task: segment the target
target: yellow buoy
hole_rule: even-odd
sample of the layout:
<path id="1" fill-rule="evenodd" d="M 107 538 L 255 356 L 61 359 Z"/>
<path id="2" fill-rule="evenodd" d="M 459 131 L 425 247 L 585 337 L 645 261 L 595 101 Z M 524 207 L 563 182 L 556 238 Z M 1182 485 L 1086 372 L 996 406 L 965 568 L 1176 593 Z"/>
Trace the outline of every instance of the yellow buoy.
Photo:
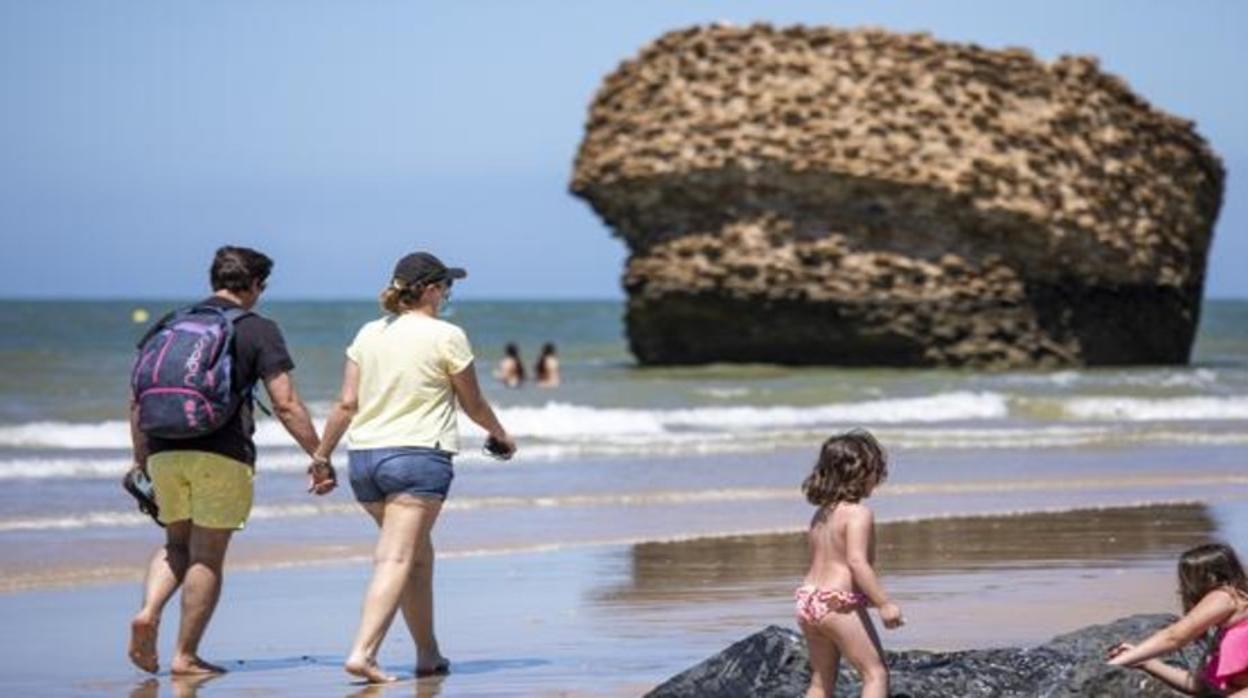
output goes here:
<path id="1" fill-rule="evenodd" d="M 150 316 L 148 311 L 143 308 L 135 308 L 132 312 L 132 323 L 140 324 L 148 322 Z"/>

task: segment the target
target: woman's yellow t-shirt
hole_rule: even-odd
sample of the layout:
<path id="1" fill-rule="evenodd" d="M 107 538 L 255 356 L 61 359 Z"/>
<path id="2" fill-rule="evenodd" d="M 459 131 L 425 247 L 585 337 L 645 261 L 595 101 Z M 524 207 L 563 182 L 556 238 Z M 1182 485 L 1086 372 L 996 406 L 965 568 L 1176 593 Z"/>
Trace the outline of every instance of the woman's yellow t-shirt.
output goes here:
<path id="1" fill-rule="evenodd" d="M 450 377 L 467 368 L 474 358 L 466 334 L 456 325 L 419 313 L 408 313 L 375 320 L 364 325 L 346 351 L 347 356 L 359 366 L 359 407 L 348 432 L 349 449 L 365 449 L 410 446 L 433 447 L 452 452 L 458 452 L 457 410 Z"/>

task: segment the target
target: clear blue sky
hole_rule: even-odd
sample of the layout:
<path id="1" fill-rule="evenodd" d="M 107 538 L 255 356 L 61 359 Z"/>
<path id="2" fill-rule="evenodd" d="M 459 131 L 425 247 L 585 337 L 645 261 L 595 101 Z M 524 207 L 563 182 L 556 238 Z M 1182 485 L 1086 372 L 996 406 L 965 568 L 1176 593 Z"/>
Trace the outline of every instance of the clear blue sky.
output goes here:
<path id="1" fill-rule="evenodd" d="M 471 270 L 459 298 L 560 297 L 618 298 L 624 248 L 566 188 L 588 103 L 603 76 L 665 30 L 718 20 L 886 27 L 997 47 L 1021 44 L 1048 60 L 1062 53 L 1091 53 L 1158 107 L 1191 119 L 1224 159 L 1231 175 L 1211 257 L 1207 296 L 1248 298 L 1248 188 L 1241 173 L 1248 172 L 1248 3 L 1123 0 L 812 2 L 639 0 L 518 2 L 246 1 L 0 0 L 0 285 L 0 297 L 187 297 L 203 290 L 210 251 L 224 242 L 253 245 L 277 258 L 272 297 L 371 297 L 385 280 L 396 257 L 422 247 Z"/>

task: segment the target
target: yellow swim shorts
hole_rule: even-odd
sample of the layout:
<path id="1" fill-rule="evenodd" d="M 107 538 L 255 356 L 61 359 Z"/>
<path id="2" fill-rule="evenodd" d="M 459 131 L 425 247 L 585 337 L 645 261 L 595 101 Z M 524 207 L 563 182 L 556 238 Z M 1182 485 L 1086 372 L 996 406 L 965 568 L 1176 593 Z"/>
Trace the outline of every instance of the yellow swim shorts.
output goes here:
<path id="1" fill-rule="evenodd" d="M 219 529 L 242 529 L 249 515 L 253 501 L 253 469 L 246 464 L 215 453 L 199 451 L 167 451 L 150 456 L 147 461 L 147 470 L 153 484 L 161 522 L 166 524 L 188 520 L 197 526 Z"/>

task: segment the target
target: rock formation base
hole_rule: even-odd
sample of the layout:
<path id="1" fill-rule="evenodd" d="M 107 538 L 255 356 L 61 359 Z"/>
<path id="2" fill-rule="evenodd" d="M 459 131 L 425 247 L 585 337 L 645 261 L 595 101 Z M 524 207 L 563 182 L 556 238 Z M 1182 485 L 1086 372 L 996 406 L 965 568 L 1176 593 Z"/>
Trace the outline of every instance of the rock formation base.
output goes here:
<path id="1" fill-rule="evenodd" d="M 907 651 L 887 652 L 890 675 L 890 694 L 895 697 L 1018 698 L 1092 696 L 1108 698 L 1172 698 L 1182 695 L 1141 671 L 1106 666 L 1105 651 L 1117 642 L 1138 640 L 1174 621 L 1173 615 L 1139 615 L 1061 635 L 1040 647 L 973 650 L 950 652 Z M 772 625 L 656 687 L 646 698 L 721 698 L 750 696 L 784 698 L 804 696 L 810 679 L 809 661 L 804 639 L 793 631 Z M 858 696 L 862 685 L 844 660 L 834 696 Z M 1191 646 L 1172 659 L 1189 668 L 1199 664 L 1200 651 Z"/>

